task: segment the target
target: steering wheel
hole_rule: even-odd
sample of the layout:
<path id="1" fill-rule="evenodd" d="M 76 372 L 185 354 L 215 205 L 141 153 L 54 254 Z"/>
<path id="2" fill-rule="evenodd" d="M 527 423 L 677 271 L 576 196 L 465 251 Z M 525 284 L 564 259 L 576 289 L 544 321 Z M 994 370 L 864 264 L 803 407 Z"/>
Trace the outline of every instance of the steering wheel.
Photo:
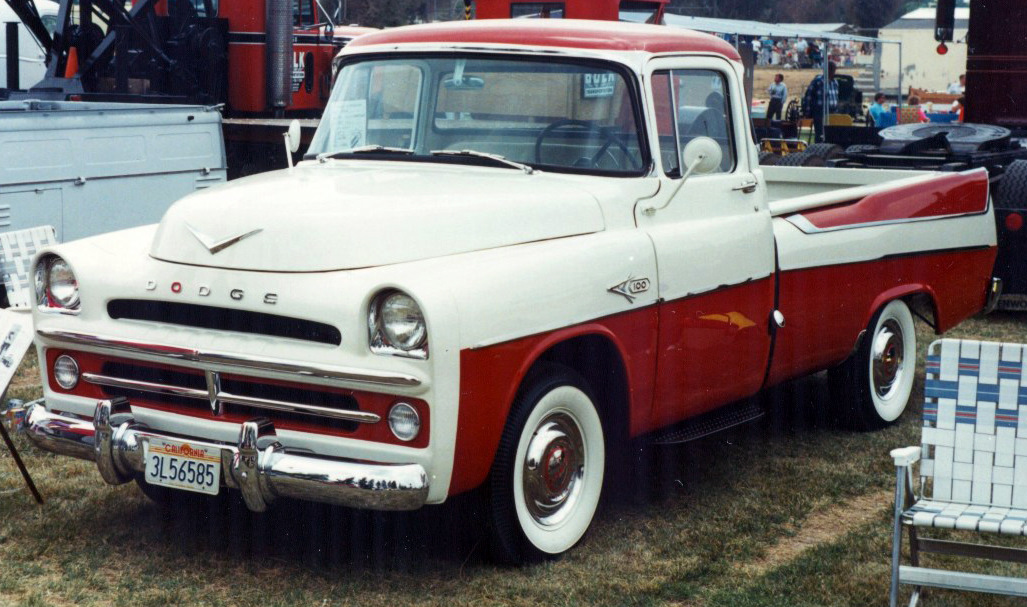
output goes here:
<path id="1" fill-rule="evenodd" d="M 636 166 L 635 160 L 626 144 L 609 129 L 601 127 L 590 122 L 576 119 L 559 119 L 546 126 L 539 134 L 535 143 L 535 164 L 542 164 L 542 146 L 544 139 L 560 129 L 569 128 L 577 128 L 584 129 L 586 133 L 595 133 L 605 139 L 598 151 L 590 158 L 585 157 L 574 163 L 574 166 L 583 166 L 579 164 L 583 161 L 586 168 L 599 168 L 599 161 L 605 154 L 613 161 L 617 168 L 621 168 L 621 161 L 609 151 L 613 145 L 622 151 L 625 158 L 631 159 L 632 169 L 641 169 L 640 163 Z"/>

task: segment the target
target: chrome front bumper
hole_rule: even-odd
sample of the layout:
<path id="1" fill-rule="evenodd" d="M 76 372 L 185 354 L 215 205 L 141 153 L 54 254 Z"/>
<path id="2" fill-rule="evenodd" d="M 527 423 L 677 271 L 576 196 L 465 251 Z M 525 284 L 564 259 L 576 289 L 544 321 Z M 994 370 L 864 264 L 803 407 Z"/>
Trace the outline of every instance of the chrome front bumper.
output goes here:
<path id="1" fill-rule="evenodd" d="M 421 507 L 427 500 L 429 486 L 426 472 L 420 464 L 380 464 L 324 458 L 308 454 L 290 453 L 278 442 L 273 424 L 264 418 L 242 423 L 237 445 L 198 440 L 152 431 L 134 420 L 127 399 L 117 398 L 98 402 L 93 421 L 50 413 L 41 403 L 33 405 L 26 415 L 26 432 L 31 441 L 46 450 L 96 462 L 102 477 L 110 484 L 122 484 L 145 472 L 143 444 L 151 438 L 186 440 L 193 445 L 218 449 L 221 455 L 222 478 L 226 486 L 240 490 L 248 507 L 255 512 L 264 511 L 275 498 L 284 497 L 375 510 L 412 510 Z"/>

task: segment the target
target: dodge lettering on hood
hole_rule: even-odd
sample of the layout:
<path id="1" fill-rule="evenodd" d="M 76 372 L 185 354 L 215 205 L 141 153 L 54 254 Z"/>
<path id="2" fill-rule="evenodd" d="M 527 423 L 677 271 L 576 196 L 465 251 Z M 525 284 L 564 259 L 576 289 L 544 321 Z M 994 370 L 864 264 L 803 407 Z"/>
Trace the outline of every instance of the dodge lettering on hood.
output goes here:
<path id="1" fill-rule="evenodd" d="M 754 395 L 785 380 L 827 369 L 838 411 L 853 428 L 871 430 L 895 422 L 910 400 L 916 357 L 915 312 L 941 333 L 989 305 L 1000 287 L 991 277 L 996 241 L 987 174 L 760 166 L 750 132 L 739 58 L 734 48 L 711 36 L 656 26 L 582 21 L 493 21 L 408 26 L 362 36 L 340 53 L 330 101 L 304 160 L 287 170 L 247 178 L 188 196 L 170 208 L 161 223 L 44 249 L 35 259 L 35 327 L 46 399 L 28 412 L 29 436 L 44 449 L 95 461 L 105 482 L 135 482 L 151 498 L 165 501 L 175 490 L 221 495 L 237 490 L 255 512 L 283 497 L 379 510 L 410 510 L 471 490 L 484 491 L 492 554 L 505 562 L 531 562 L 560 555 L 578 543 L 591 523 L 612 461 L 626 456 L 628 440 L 681 441 L 697 436 L 692 419 L 704 414 L 704 427 L 722 427 L 762 414 Z"/>

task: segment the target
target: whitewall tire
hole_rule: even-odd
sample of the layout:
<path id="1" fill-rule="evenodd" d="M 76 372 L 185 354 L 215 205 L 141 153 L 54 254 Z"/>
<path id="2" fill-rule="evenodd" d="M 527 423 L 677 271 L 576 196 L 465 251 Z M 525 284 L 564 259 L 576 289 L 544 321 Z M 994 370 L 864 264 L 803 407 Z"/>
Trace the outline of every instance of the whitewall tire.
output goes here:
<path id="1" fill-rule="evenodd" d="M 869 430 L 881 428 L 895 422 L 907 408 L 912 393 L 916 363 L 916 335 L 912 315 L 907 305 L 902 300 L 893 300 L 877 311 L 871 320 L 855 354 L 843 364 L 829 372 L 829 376 L 832 398 L 845 422 L 854 429 Z"/>
<path id="2" fill-rule="evenodd" d="M 585 382 L 570 370 L 556 365 L 543 364 L 529 375 L 513 406 L 494 461 L 488 487 L 488 497 L 490 540 L 493 556 L 504 563 L 530 563 L 558 556 L 576 545 L 589 528 L 600 501 L 606 464 L 603 424 Z"/>

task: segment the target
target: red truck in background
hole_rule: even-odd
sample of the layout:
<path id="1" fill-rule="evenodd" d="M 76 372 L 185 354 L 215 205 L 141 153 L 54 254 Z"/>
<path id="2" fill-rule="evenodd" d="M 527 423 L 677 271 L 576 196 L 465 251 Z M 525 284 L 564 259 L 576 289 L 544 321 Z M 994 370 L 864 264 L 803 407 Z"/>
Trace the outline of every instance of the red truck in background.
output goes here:
<path id="1" fill-rule="evenodd" d="M 543 1 L 495 0 L 476 0 L 475 4 L 477 19 L 532 18 L 564 18 L 615 21 L 620 20 L 621 12 L 648 12 L 652 14 L 645 22 L 659 25 L 662 22 L 664 10 L 670 0 L 608 0 L 604 1 L 588 0 Z"/>

